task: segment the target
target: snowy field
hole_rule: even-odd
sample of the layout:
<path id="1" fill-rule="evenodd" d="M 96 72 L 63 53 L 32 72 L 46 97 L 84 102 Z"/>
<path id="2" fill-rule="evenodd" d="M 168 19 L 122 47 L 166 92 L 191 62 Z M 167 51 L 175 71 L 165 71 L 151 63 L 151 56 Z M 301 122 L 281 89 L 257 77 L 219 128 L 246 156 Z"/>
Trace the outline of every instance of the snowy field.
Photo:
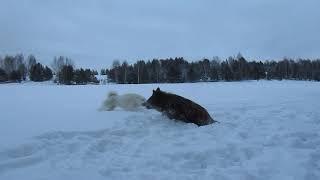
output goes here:
<path id="1" fill-rule="evenodd" d="M 92 180 L 108 179 L 153 180 L 161 179 L 238 180 L 268 180 L 272 179 L 287 180 L 315 180 L 320 178 L 320 83 L 314 82 L 292 81 L 251 81 L 247 82 L 221 82 L 213 83 L 142 85 L 56 86 L 48 83 L 0 84 L 0 180 L 55 180 L 59 179 Z M 127 112 L 120 109 L 111 112 L 97 111 L 108 91 L 115 90 L 121 94 L 131 92 L 140 94 L 148 98 L 158 85 L 162 90 L 175 93 L 191 99 L 205 107 L 212 116 L 222 123 L 200 127 L 170 120 L 153 110 L 142 110 L 138 112 Z"/>

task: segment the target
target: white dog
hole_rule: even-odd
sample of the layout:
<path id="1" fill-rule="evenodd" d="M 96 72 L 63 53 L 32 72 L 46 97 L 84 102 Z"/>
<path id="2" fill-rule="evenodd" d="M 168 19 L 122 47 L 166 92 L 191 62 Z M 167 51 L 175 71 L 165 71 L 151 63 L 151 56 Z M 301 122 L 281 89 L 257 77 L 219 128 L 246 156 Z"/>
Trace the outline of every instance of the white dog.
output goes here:
<path id="1" fill-rule="evenodd" d="M 100 110 L 105 110 L 109 111 L 113 110 L 117 107 L 123 108 L 124 110 L 133 111 L 137 111 L 143 104 L 146 100 L 145 98 L 137 94 L 131 93 L 120 95 L 113 91 L 112 91 L 108 93 L 108 96 L 106 100 L 104 101 Z"/>

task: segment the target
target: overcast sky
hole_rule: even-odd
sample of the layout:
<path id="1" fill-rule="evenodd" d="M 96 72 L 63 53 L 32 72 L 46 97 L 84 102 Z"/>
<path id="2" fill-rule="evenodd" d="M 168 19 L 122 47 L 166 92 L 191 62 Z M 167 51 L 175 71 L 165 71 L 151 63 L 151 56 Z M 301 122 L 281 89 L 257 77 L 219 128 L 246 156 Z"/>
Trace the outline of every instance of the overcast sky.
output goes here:
<path id="1" fill-rule="evenodd" d="M 75 61 L 77 66 L 98 67 L 109 67 L 114 59 L 126 60 L 133 62 L 141 58 L 145 59 L 181 56 L 191 59 L 216 56 L 225 57 L 241 52 L 245 57 L 266 59 L 288 57 L 320 57 L 320 0 L 195 0 L 161 0 L 157 1 L 147 0 L 85 0 L 0 0 L 0 55 L 21 53 L 28 54 L 33 53 L 41 62 L 50 64 L 54 56 L 62 55 L 70 57 Z"/>

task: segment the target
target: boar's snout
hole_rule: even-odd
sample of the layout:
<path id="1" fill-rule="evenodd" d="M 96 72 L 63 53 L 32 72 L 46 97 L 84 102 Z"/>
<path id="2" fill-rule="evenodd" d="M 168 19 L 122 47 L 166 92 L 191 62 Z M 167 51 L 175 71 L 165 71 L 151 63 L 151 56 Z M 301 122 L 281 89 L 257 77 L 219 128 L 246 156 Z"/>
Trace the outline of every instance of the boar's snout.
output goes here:
<path id="1" fill-rule="evenodd" d="M 153 107 L 149 104 L 151 103 L 148 103 L 147 101 L 143 103 L 142 102 L 142 106 L 144 106 L 148 109 L 151 109 Z"/>

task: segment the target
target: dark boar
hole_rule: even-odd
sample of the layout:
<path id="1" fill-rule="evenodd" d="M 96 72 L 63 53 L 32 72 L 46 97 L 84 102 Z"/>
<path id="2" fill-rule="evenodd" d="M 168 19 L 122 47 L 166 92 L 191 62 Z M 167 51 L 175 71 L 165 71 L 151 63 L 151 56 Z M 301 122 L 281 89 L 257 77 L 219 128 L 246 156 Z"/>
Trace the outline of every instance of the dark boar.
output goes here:
<path id="1" fill-rule="evenodd" d="M 162 91 L 158 87 L 155 91 L 154 89 L 152 96 L 143 104 L 148 108 L 153 108 L 159 111 L 164 113 L 166 115 L 171 119 L 181 120 L 182 121 L 188 123 L 192 123 L 196 124 L 200 126 L 211 124 L 215 122 L 208 113 L 205 108 L 204 108 L 198 104 L 190 100 L 180 96 Z"/>

